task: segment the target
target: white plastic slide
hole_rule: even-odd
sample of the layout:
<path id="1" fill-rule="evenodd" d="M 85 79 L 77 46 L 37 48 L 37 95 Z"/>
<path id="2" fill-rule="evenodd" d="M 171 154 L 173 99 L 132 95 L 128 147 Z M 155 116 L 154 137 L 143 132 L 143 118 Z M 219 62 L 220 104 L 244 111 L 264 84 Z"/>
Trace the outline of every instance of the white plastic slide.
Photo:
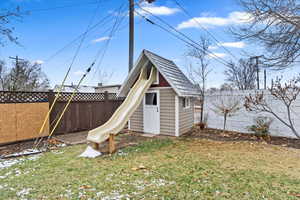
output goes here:
<path id="1" fill-rule="evenodd" d="M 123 103 L 120 106 L 114 113 L 110 119 L 103 125 L 88 132 L 87 141 L 94 143 L 101 143 L 105 141 L 109 138 L 109 134 L 116 134 L 120 132 L 123 128 L 131 116 L 143 100 L 144 95 L 156 78 L 156 68 L 152 67 L 151 72 L 149 78 L 147 78 L 147 68 L 143 67 L 137 81 L 131 89 Z"/>

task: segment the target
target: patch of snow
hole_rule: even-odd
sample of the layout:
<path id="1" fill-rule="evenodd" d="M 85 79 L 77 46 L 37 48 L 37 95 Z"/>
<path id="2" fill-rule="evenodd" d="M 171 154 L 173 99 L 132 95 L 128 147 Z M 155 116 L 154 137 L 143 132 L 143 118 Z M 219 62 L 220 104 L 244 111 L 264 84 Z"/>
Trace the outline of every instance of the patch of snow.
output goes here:
<path id="1" fill-rule="evenodd" d="M 96 195 L 98 197 L 100 197 L 105 193 L 101 191 L 99 192 L 97 192 Z"/>
<path id="2" fill-rule="evenodd" d="M 2 176 L 0 176 L 0 179 L 4 179 L 11 175 L 12 174 L 11 170 L 10 172 L 8 172 Z"/>
<path id="3" fill-rule="evenodd" d="M 63 151 L 52 151 L 53 154 L 63 154 L 65 152 Z"/>
<path id="4" fill-rule="evenodd" d="M 34 149 L 26 149 L 26 150 L 19 152 L 8 155 L 11 156 L 19 156 L 32 154 L 36 153 L 40 153 L 41 151 L 42 150 Z"/>
<path id="5" fill-rule="evenodd" d="M 40 159 L 41 154 L 35 154 L 37 155 L 33 155 L 27 158 L 29 160 L 33 160 L 33 161 L 38 159 L 39 157 Z"/>
<path id="6" fill-rule="evenodd" d="M 102 155 L 102 153 L 98 151 L 97 151 L 90 146 L 87 146 L 86 150 L 81 154 L 80 153 L 79 157 L 94 158 Z"/>
<path id="7" fill-rule="evenodd" d="M 29 194 L 29 192 L 33 189 L 29 188 L 26 188 L 22 189 L 23 190 L 17 192 L 16 195 L 20 197 L 24 197 L 24 196 Z"/>
<path id="8" fill-rule="evenodd" d="M 24 159 L 12 159 L 6 160 L 0 159 L 0 169 L 7 168 L 19 163 L 23 162 Z"/>
<path id="9" fill-rule="evenodd" d="M 56 145 L 59 147 L 64 147 L 68 146 L 64 143 Z"/>
<path id="10" fill-rule="evenodd" d="M 138 191 L 142 191 L 146 189 L 147 187 L 152 186 L 161 187 L 163 186 L 176 184 L 176 182 L 174 181 L 167 181 L 163 179 L 156 179 L 149 182 L 146 182 L 142 180 L 137 180 L 133 183 L 133 187 L 134 185 Z"/>
<path id="11" fill-rule="evenodd" d="M 130 197 L 128 194 L 120 194 L 120 192 L 118 191 L 113 191 L 110 195 L 102 197 L 101 199 L 104 200 L 122 200 L 120 199 L 124 200 L 122 199 L 130 200 L 129 196 Z"/>
<path id="12" fill-rule="evenodd" d="M 121 150 L 120 149 L 117 153 L 117 155 L 121 156 L 125 156 L 129 154 L 127 153 L 126 153 Z"/>
<path id="13" fill-rule="evenodd" d="M 41 156 L 39 155 L 32 155 L 32 156 L 25 158 L 8 159 L 0 159 L 0 169 L 8 168 L 14 165 L 24 162 L 26 160 L 36 160 Z"/>

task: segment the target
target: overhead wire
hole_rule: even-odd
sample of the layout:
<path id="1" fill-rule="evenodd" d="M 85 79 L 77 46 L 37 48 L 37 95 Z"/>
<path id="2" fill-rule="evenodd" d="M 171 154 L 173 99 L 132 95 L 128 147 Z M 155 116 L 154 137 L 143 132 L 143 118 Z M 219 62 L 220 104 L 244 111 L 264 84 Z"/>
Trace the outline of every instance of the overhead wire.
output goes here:
<path id="1" fill-rule="evenodd" d="M 69 42 L 65 45 L 50 56 L 46 59 L 45 58 L 45 62 L 48 62 L 63 51 L 77 41 L 84 35 L 90 32 L 96 28 L 97 27 L 101 25 L 104 25 L 109 22 L 109 20 L 112 16 L 113 15 L 109 14 L 99 20 L 98 22 L 89 28 L 90 29 L 82 33 L 75 38 L 71 41 Z"/>
<path id="2" fill-rule="evenodd" d="M 98 73 L 100 69 L 101 63 L 102 65 L 103 60 L 108 48 L 112 38 L 115 34 L 119 28 L 122 23 L 124 19 L 127 14 L 125 15 L 120 16 L 122 12 L 122 7 L 123 9 L 124 4 L 120 6 L 119 10 L 114 23 L 108 36 L 108 40 L 104 42 L 106 43 L 105 44 L 103 48 L 103 49 L 98 51 L 95 56 L 96 58 L 100 56 L 99 62 L 98 64 L 91 80 L 93 80 Z M 118 18 L 121 17 L 121 19 Z M 126 10 L 126 7 L 125 8 Z"/>
<path id="3" fill-rule="evenodd" d="M 216 41 L 216 45 L 222 48 L 234 58 L 238 60 L 238 58 L 227 48 L 223 45 L 221 45 L 221 42 L 206 28 L 199 23 L 198 20 L 194 19 L 194 17 L 190 14 L 189 13 L 177 0 L 173 0 L 174 3 L 189 17 L 196 23 L 197 23 L 198 26 L 208 34 L 212 37 L 211 38 Z"/>
<path id="4" fill-rule="evenodd" d="M 22 14 L 26 14 L 34 12 L 40 12 L 54 10 L 65 8 L 75 7 L 85 5 L 89 5 L 98 4 L 98 1 L 95 1 L 91 2 L 81 3 L 68 5 L 60 6 L 52 7 L 48 8 L 44 8 L 36 9 L 26 10 L 20 13 Z"/>
<path id="5" fill-rule="evenodd" d="M 194 44 L 193 47 L 197 46 L 197 49 L 204 52 L 204 51 L 197 42 L 196 42 L 188 36 L 185 34 L 181 32 L 175 28 L 167 22 L 161 18 L 157 16 L 151 12 L 143 8 L 138 4 L 137 4 L 142 11 L 146 12 L 157 19 L 168 27 L 173 31 L 177 33 L 189 41 L 189 44 Z M 210 56 L 217 60 L 222 62 L 222 64 L 226 63 L 226 65 L 231 64 L 224 59 L 216 55 L 212 51 L 208 50 L 204 50 L 210 53 Z M 144 19 L 149 19 L 146 21 L 151 22 L 149 21 L 153 22 L 150 24 L 160 26 L 161 29 L 162 27 L 162 26 L 156 23 L 148 18 L 144 15 L 141 14 L 136 11 L 135 12 L 141 16 L 143 16 Z M 165 31 L 168 31 L 169 33 L 173 33 L 171 31 L 163 27 Z"/>
<path id="6" fill-rule="evenodd" d="M 145 20 L 149 23 L 158 27 L 162 29 L 175 37 L 180 40 L 192 47 L 200 51 L 204 52 L 204 50 L 200 47 L 198 43 L 193 40 L 170 25 L 167 26 L 173 28 L 171 29 L 177 33 L 179 33 L 182 37 L 181 37 L 160 24 L 156 23 L 145 16 L 141 14 L 137 11 L 135 11 L 135 13 L 142 17 Z M 227 66 L 230 63 L 220 57 L 216 55 L 212 52 L 208 50 L 205 51 L 209 52 L 211 57 L 220 63 Z M 185 38 L 182 38 L 183 36 Z"/>
<path id="7" fill-rule="evenodd" d="M 92 69 L 92 68 L 95 64 L 97 59 L 98 59 L 97 54 L 95 59 L 80 80 L 77 85 L 74 89 L 67 103 L 59 116 L 60 117 L 56 116 L 57 120 L 49 135 L 48 134 L 48 139 L 50 139 L 60 122 L 62 118 L 70 104 L 76 93 L 77 93 L 80 86 L 83 81 L 87 75 Z M 112 33 L 116 31 L 115 26 L 113 26 L 112 29 Z M 116 18 L 114 25 L 116 25 L 118 21 L 118 18 Z M 101 58 L 102 60 L 103 58 L 104 54 Z M 121 7 L 120 8 L 121 10 Z M 112 34 L 111 35 L 112 37 Z M 38 144 L 37 145 L 38 147 Z"/>
<path id="8" fill-rule="evenodd" d="M 77 56 L 83 43 L 87 33 L 87 30 L 89 30 L 90 27 L 93 22 L 99 8 L 100 8 L 100 4 L 101 0 L 98 0 L 98 4 L 95 10 L 93 15 L 88 24 L 87 29 L 84 33 L 82 36 L 82 37 L 73 57 L 70 65 L 64 77 L 60 87 L 59 88 L 53 101 L 47 114 L 39 131 L 38 136 L 35 141 L 34 143 L 37 148 L 39 144 L 42 140 L 42 136 L 39 141 L 39 139 L 44 129 L 52 111 L 54 107 L 54 106 L 58 99 L 66 81 L 69 74 Z"/>

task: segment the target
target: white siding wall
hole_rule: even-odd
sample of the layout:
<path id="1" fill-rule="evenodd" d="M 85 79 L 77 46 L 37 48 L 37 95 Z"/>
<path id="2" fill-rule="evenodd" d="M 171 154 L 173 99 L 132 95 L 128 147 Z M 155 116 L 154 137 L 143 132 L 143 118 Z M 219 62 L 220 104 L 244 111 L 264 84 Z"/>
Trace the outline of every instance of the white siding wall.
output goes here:
<path id="1" fill-rule="evenodd" d="M 183 98 L 179 98 L 179 135 L 181 135 L 187 132 L 193 127 L 194 123 L 194 100 L 195 99 L 191 98 L 190 103 L 190 107 L 188 108 L 183 108 Z"/>
<path id="2" fill-rule="evenodd" d="M 173 89 L 171 88 L 152 88 L 155 90 L 159 90 L 160 92 L 160 134 L 165 135 L 170 135 L 175 136 L 175 93 Z M 141 104 L 134 113 L 130 119 L 130 130 L 139 132 L 143 132 L 143 101 Z"/>
<path id="3" fill-rule="evenodd" d="M 142 102 L 133 114 L 130 119 L 130 130 L 138 132 L 143 132 L 143 100 Z"/>
<path id="4" fill-rule="evenodd" d="M 164 135 L 170 135 L 175 136 L 175 93 L 173 89 L 169 88 L 170 89 L 160 89 L 160 133 Z"/>
<path id="5" fill-rule="evenodd" d="M 261 113 L 257 114 L 246 111 L 243 105 L 244 103 L 245 96 L 250 93 L 254 94 L 254 91 L 236 91 L 232 92 L 221 92 L 223 93 L 218 92 L 214 94 L 207 95 L 204 107 L 204 113 L 208 113 L 208 127 L 212 128 L 223 129 L 223 117 L 215 113 L 212 109 L 214 109 L 213 102 L 218 102 L 217 98 L 227 98 L 232 99 L 232 98 L 240 100 L 240 106 L 241 108 L 236 115 L 227 119 L 226 129 L 236 131 L 248 133 L 248 127 L 254 124 L 255 117 L 260 116 L 265 116 L 273 118 L 274 120 L 270 128 L 271 135 L 276 136 L 292 137 L 293 138 L 295 137 L 293 133 L 283 124 L 279 120 L 275 119 L 272 115 L 265 113 Z M 286 120 L 286 108 L 281 102 L 274 99 L 268 94 L 266 97 L 273 110 L 279 114 L 277 115 L 284 117 Z M 300 99 L 297 99 L 295 103 L 293 104 L 292 109 L 293 110 L 292 114 L 294 122 L 298 131 L 300 131 L 300 119 L 299 121 L 300 113 Z M 265 91 L 264 93 L 266 94 L 269 92 Z"/>

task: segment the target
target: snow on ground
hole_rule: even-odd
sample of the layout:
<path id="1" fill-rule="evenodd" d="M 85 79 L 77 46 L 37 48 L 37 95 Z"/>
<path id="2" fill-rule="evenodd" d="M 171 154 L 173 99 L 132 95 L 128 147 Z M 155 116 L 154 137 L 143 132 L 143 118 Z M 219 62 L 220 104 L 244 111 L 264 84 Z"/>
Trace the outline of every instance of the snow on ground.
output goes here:
<path id="1" fill-rule="evenodd" d="M 78 156 L 81 157 L 94 158 L 99 156 L 103 154 L 102 153 L 98 151 L 97 151 L 91 147 L 89 146 L 87 146 L 86 150 L 81 154 Z"/>
<path id="2" fill-rule="evenodd" d="M 26 149 L 26 150 L 19 152 L 8 155 L 13 157 L 16 156 L 20 156 L 33 154 L 41 152 L 41 150 L 35 149 Z"/>
<path id="3" fill-rule="evenodd" d="M 36 155 L 29 156 L 25 158 L 21 158 L 5 159 L 0 159 L 0 169 L 8 168 L 12 166 L 23 162 L 27 160 L 37 160 L 40 156 L 40 154 L 34 154 Z"/>
<path id="4" fill-rule="evenodd" d="M 23 190 L 17 192 L 16 195 L 19 197 L 24 198 L 27 194 L 28 196 L 29 192 L 33 189 L 29 188 L 26 188 L 22 189 Z"/>

